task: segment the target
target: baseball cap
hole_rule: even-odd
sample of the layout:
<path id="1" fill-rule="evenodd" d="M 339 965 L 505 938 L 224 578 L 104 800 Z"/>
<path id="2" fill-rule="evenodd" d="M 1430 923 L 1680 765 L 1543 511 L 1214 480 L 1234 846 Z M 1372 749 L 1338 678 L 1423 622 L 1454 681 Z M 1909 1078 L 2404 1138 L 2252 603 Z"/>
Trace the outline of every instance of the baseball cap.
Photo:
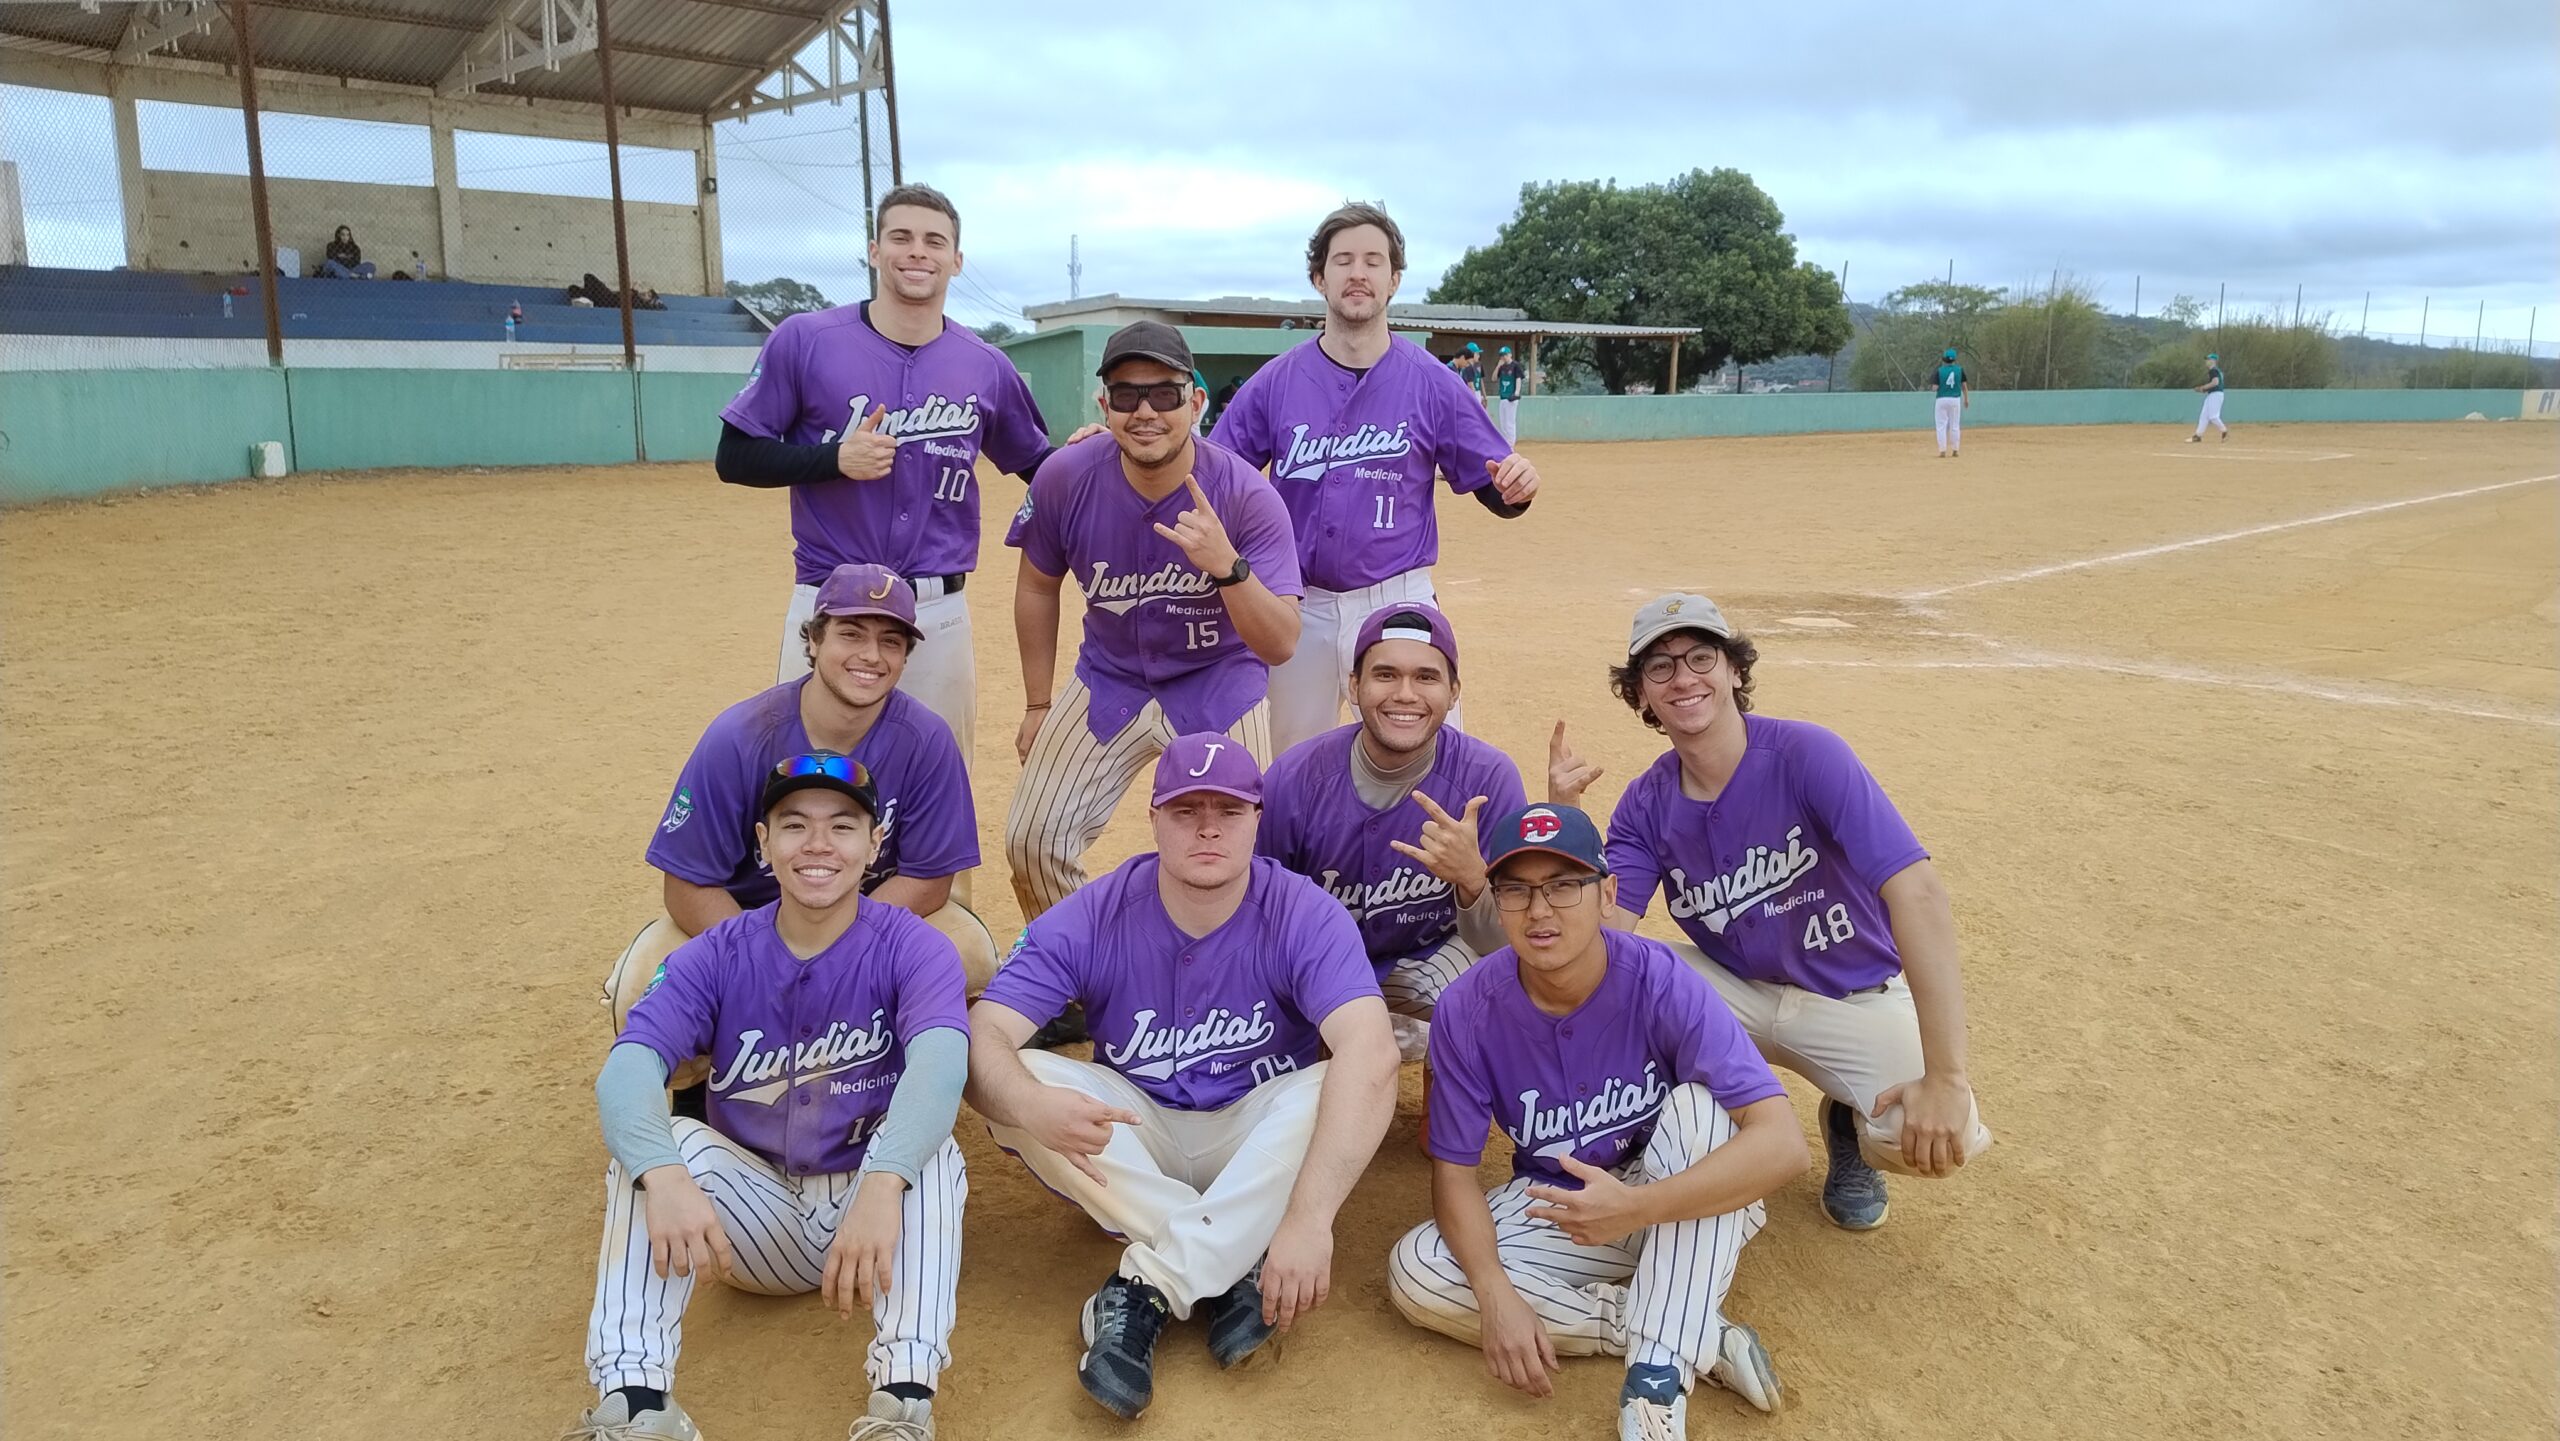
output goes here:
<path id="1" fill-rule="evenodd" d="M 1150 359 L 1187 375 L 1196 371 L 1196 364 L 1187 343 L 1176 327 L 1159 321 L 1141 320 L 1123 327 L 1108 338 L 1096 376 L 1106 376 L 1117 366 L 1132 359 Z"/>
<path id="2" fill-rule="evenodd" d="M 871 563 L 846 563 L 835 568 L 819 588 L 812 613 L 822 616 L 879 616 L 895 621 L 917 642 L 924 637 L 917 623 L 916 602 L 911 584 L 887 567 Z"/>
<path id="3" fill-rule="evenodd" d="M 851 797 L 875 819 L 880 815 L 876 787 L 869 772 L 861 763 L 837 752 L 821 751 L 786 758 L 769 773 L 762 792 L 759 817 L 769 816 L 775 806 L 788 796 L 801 790 L 826 789 Z"/>
<path id="4" fill-rule="evenodd" d="M 1262 773 L 1245 745 L 1224 733 L 1202 732 L 1177 737 L 1161 754 L 1154 773 L 1149 806 L 1159 807 L 1182 795 L 1202 790 L 1219 793 L 1260 805 L 1262 798 Z"/>
<path id="5" fill-rule="evenodd" d="M 1466 343 L 1465 349 L 1468 353 L 1473 354 L 1480 352 L 1480 347 L 1478 343 L 1470 341 Z"/>
<path id="6" fill-rule="evenodd" d="M 1511 354 L 1511 347 L 1506 345 L 1499 347 L 1498 353 L 1506 355 Z"/>
<path id="7" fill-rule="evenodd" d="M 1627 653 L 1631 659 L 1661 637 L 1682 630 L 1699 630 L 1724 639 L 1732 639 L 1733 630 L 1715 603 L 1704 596 L 1692 593 L 1675 593 L 1656 598 L 1640 609 L 1634 620 Z"/>
<path id="8" fill-rule="evenodd" d="M 2219 358 L 2218 353 L 2209 353 L 2205 358 L 2209 361 L 2218 361 Z"/>
<path id="9" fill-rule="evenodd" d="M 1605 875 L 1608 871 L 1601 831 L 1590 815 L 1578 807 L 1538 803 L 1507 815 L 1483 833 L 1487 870 L 1497 869 L 1509 858 L 1526 853 L 1543 851 Z"/>
<path id="10" fill-rule="evenodd" d="M 1945 349 L 1943 353 L 1943 358 L 1947 360 L 1953 360 L 1957 358 L 1957 351 L 1955 347 L 1950 346 Z"/>
<path id="11" fill-rule="evenodd" d="M 1356 668 L 1370 648 L 1385 639 L 1415 640 L 1436 648 L 1448 662 L 1454 680 L 1458 661 L 1453 628 L 1445 615 L 1433 607 L 1417 603 L 1400 603 L 1373 612 L 1363 624 L 1356 638 L 1351 664 Z"/>

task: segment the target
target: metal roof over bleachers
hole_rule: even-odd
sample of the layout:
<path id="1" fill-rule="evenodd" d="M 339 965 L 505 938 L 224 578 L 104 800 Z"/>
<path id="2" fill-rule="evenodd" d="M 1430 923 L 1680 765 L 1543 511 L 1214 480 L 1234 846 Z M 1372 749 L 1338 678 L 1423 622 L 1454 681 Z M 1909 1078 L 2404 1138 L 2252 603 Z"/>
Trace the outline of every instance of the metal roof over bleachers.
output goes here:
<path id="1" fill-rule="evenodd" d="M 255 0 L 252 32 L 258 69 L 423 91 L 449 97 L 474 94 L 596 104 L 602 99 L 595 49 L 595 0 Z M 621 106 L 723 119 L 878 89 L 882 55 L 880 0 L 609 0 L 615 92 Z M 228 65 L 235 60 L 235 40 L 223 7 L 212 0 L 61 0 L 57 3 L 0 3 L 0 46 L 102 64 Z M 796 59 L 821 39 L 827 46 L 812 64 Z"/>

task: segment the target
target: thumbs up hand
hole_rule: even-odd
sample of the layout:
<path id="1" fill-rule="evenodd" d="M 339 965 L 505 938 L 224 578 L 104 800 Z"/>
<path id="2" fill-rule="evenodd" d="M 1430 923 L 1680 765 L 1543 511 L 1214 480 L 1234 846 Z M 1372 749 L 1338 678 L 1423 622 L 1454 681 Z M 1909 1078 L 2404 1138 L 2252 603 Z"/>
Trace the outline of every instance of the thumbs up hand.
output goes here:
<path id="1" fill-rule="evenodd" d="M 843 476 L 856 480 L 877 480 L 889 475 L 894 466 L 898 443 L 895 437 L 883 432 L 882 427 L 886 414 L 885 405 L 876 407 L 838 443 L 837 468 Z"/>

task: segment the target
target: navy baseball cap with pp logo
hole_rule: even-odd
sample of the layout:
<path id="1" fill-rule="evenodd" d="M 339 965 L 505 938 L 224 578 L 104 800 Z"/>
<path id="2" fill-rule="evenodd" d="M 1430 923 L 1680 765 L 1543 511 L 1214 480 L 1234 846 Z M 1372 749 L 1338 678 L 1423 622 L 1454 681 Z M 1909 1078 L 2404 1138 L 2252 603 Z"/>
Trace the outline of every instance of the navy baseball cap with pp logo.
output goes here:
<path id="1" fill-rule="evenodd" d="M 1487 869 L 1496 870 L 1511 857 L 1530 852 L 1547 853 L 1585 867 L 1598 874 L 1608 874 L 1602 833 L 1588 813 L 1577 807 L 1541 803 L 1530 805 L 1496 822 L 1482 834 Z"/>
<path id="2" fill-rule="evenodd" d="M 1216 792 L 1259 805 L 1263 799 L 1262 772 L 1245 745 L 1224 733 L 1205 732 L 1177 737 L 1160 756 L 1153 778 L 1149 806 L 1158 808 L 1181 796 L 1200 791 Z"/>

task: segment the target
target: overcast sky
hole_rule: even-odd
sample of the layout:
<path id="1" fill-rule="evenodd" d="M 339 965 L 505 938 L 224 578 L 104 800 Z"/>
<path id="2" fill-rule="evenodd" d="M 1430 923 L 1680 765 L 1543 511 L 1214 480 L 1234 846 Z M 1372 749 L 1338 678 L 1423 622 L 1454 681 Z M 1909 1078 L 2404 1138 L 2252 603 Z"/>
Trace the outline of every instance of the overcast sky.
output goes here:
<path id="1" fill-rule="evenodd" d="M 2489 336 L 2560 336 L 2560 25 L 2550 0 L 2263 0 L 2197 8 L 2106 0 L 1774 7 L 1475 4 L 1449 29 L 1449 4 L 1311 3 L 1207 10 L 1015 0 L 935 0 L 896 11 L 905 169 L 951 193 L 962 208 L 969 278 L 952 308 L 974 322 L 1066 295 L 1069 235 L 1081 236 L 1084 293 L 1303 295 L 1302 248 L 1315 219 L 1347 196 L 1386 202 L 1412 244 L 1404 298 L 1417 301 L 1466 246 L 1490 240 L 1527 182 L 1558 179 L 1660 180 L 1694 166 L 1744 169 L 1776 199 L 1805 258 L 1847 274 L 1854 299 L 1943 274 L 1986 285 L 2040 284 L 2057 265 L 2126 309 L 2138 274 L 2146 313 L 2178 291 L 2248 310 L 2305 299 L 2351 331 L 2371 290 L 2373 331 L 2415 331 L 2428 296 L 2430 334 L 2467 336 L 2484 300 Z M 724 259 L 733 279 L 787 274 L 858 299 L 860 179 L 851 108 L 819 107 L 722 129 Z M 30 231 L 38 247 L 114 241 L 113 166 L 104 135 L 60 102 L 9 94 L 0 147 L 81 177 L 66 187 L 29 176 Z M 580 191 L 601 186 L 601 168 L 509 140 L 463 155 L 464 183 Z M 222 125 L 183 124 L 174 106 L 145 136 L 147 164 L 217 164 Z M 357 148 L 325 134 L 306 145 L 322 174 L 363 149 L 387 178 L 424 180 L 424 135 Z M 681 158 L 642 156 L 631 164 L 635 196 L 682 200 L 691 179 Z M 270 147 L 297 145 L 294 128 L 269 125 Z"/>

